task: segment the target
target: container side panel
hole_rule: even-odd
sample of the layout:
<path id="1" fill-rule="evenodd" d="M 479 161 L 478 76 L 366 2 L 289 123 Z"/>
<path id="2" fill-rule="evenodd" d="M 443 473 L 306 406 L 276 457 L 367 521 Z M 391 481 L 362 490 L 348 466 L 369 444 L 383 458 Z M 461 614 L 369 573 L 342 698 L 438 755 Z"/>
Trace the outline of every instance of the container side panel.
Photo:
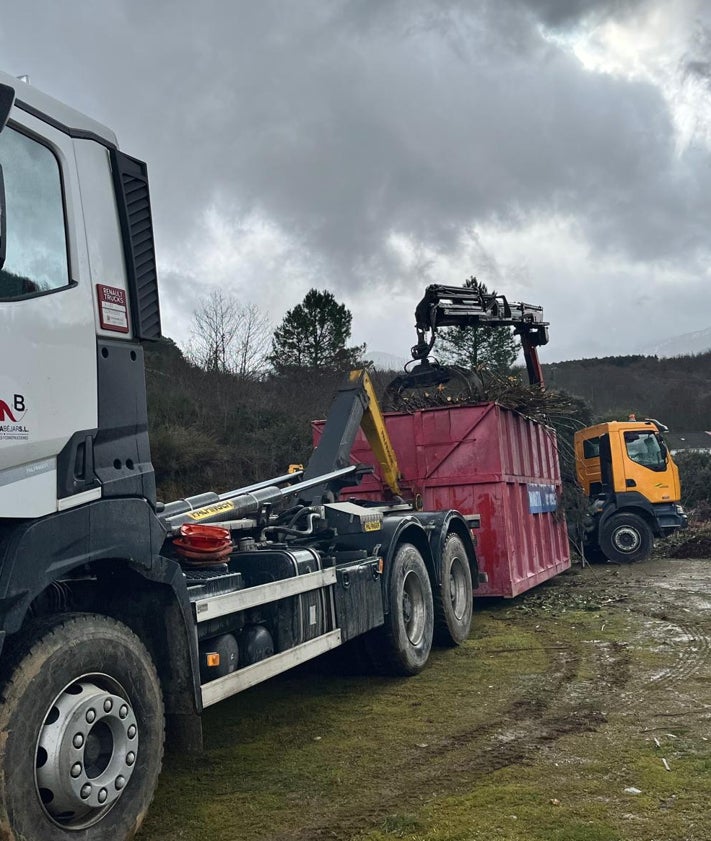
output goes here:
<path id="1" fill-rule="evenodd" d="M 477 550 L 481 571 L 486 573 L 488 580 L 480 585 L 477 595 L 514 596 L 569 567 L 570 561 L 566 525 L 561 511 L 532 510 L 529 492 L 543 487 L 560 495 L 561 484 L 555 432 L 495 403 L 478 406 L 458 406 L 424 410 L 409 414 L 387 414 L 385 420 L 398 460 L 403 479 L 401 484 L 406 498 L 421 493 L 426 510 L 456 509 L 465 514 L 479 514 L 482 528 L 476 530 Z M 345 489 L 341 497 L 373 500 L 386 498 L 385 487 L 365 438 L 360 432 L 352 450 L 352 461 L 375 465 L 376 472 L 363 478 L 359 486 Z M 321 425 L 314 423 L 314 442 L 318 441 Z"/>

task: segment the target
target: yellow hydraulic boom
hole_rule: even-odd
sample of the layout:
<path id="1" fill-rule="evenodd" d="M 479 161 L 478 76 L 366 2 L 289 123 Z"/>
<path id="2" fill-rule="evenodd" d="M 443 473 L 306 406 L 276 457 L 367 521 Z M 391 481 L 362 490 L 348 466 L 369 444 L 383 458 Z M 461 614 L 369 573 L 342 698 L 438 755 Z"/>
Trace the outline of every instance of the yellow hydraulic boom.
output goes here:
<path id="1" fill-rule="evenodd" d="M 371 380 L 366 370 L 362 369 L 357 369 L 350 372 L 349 381 L 360 386 L 365 394 L 367 401 L 360 424 L 371 448 L 380 464 L 383 478 L 394 495 L 400 495 L 400 490 L 398 482 L 400 474 L 396 455 L 386 428 L 382 412 Z"/>
<path id="2" fill-rule="evenodd" d="M 381 467 L 383 479 L 395 496 L 400 496 L 399 480 L 400 476 L 396 455 L 386 428 L 382 412 L 371 379 L 365 369 L 354 369 L 348 376 L 345 382 L 339 389 L 329 411 L 319 443 L 304 472 L 303 479 L 308 481 L 350 465 L 350 454 L 358 429 L 362 429 Z M 312 488 L 308 494 L 301 497 L 314 503 L 330 491 L 336 491 L 326 483 Z"/>

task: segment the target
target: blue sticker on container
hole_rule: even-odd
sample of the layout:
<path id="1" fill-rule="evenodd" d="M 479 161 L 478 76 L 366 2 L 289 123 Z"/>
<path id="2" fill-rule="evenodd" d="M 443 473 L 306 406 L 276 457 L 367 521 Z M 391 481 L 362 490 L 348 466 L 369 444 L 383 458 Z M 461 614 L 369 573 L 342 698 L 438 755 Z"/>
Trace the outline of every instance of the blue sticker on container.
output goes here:
<path id="1" fill-rule="evenodd" d="M 546 484 L 530 483 L 527 485 L 529 504 L 529 509 L 532 514 L 548 512 L 554 512 L 557 508 L 557 499 L 555 486 L 552 484 Z"/>

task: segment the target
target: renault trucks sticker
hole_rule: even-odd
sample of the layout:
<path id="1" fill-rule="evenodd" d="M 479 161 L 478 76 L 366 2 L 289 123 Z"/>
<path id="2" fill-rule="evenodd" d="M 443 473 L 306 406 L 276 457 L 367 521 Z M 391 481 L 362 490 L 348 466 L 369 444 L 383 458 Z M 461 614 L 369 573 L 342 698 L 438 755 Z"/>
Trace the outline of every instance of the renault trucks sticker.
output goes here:
<path id="1" fill-rule="evenodd" d="M 123 333 L 128 333 L 129 329 L 128 322 L 128 314 L 126 294 L 124 289 L 98 284 L 96 286 L 98 300 L 100 327 L 105 330 Z"/>
<path id="2" fill-rule="evenodd" d="M 28 440 L 29 436 L 29 428 L 22 422 L 27 410 L 25 396 L 20 394 L 13 394 L 8 400 L 0 396 L 0 440 Z"/>

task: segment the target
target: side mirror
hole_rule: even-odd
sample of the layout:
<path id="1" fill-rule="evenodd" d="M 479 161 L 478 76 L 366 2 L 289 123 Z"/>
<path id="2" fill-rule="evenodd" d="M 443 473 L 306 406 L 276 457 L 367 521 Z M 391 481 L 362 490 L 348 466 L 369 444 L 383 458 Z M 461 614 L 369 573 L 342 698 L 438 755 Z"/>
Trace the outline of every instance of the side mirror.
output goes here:
<path id="1" fill-rule="evenodd" d="M 15 99 L 15 90 L 9 86 L 0 84 L 0 132 L 4 127 L 8 118 Z"/>

